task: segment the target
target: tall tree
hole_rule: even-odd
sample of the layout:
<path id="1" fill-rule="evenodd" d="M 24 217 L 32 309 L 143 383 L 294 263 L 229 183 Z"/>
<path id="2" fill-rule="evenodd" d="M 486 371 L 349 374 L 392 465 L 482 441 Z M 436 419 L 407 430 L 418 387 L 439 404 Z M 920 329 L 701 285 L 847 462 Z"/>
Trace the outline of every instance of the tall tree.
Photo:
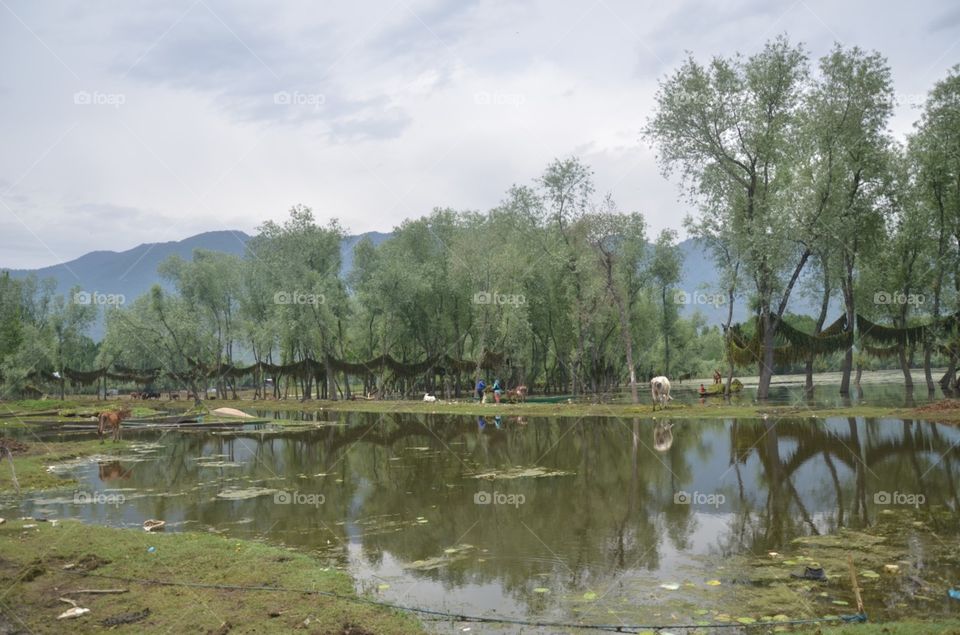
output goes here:
<path id="1" fill-rule="evenodd" d="M 706 66 L 689 57 L 679 69 L 660 83 L 653 116 L 646 127 L 646 136 L 656 144 L 661 165 L 667 174 L 679 168 L 694 198 L 725 202 L 711 213 L 727 215 L 736 232 L 731 235 L 743 260 L 744 272 L 753 281 L 758 310 L 760 346 L 758 398 L 767 398 L 773 373 L 775 337 L 792 291 L 811 253 L 799 242 L 805 229 L 790 201 L 789 191 L 803 90 L 807 84 L 808 64 L 805 51 L 781 37 L 767 43 L 761 52 L 749 57 L 715 58 Z"/>
<path id="2" fill-rule="evenodd" d="M 798 197 L 803 203 L 810 229 L 805 241 L 811 252 L 825 247 L 837 255 L 839 282 L 849 329 L 854 329 L 856 312 L 855 291 L 860 253 L 875 249 L 884 229 L 883 208 L 879 203 L 890 141 L 886 127 L 893 108 L 893 86 L 886 60 L 878 53 L 866 53 L 858 48 L 844 49 L 837 45 L 831 53 L 819 61 L 820 72 L 809 93 L 801 117 L 802 126 L 798 146 Z M 848 347 L 844 354 L 840 387 L 840 394 L 848 395 L 853 361 L 853 347 Z"/>
<path id="3" fill-rule="evenodd" d="M 653 252 L 650 264 L 650 277 L 655 284 L 655 290 L 659 298 L 661 313 L 661 329 L 664 347 L 663 374 L 669 376 L 671 368 L 670 346 L 674 336 L 675 325 L 677 320 L 679 307 L 672 291 L 675 284 L 680 281 L 682 258 L 677 243 L 677 232 L 670 229 L 664 229 L 659 234 L 653 248 Z"/>

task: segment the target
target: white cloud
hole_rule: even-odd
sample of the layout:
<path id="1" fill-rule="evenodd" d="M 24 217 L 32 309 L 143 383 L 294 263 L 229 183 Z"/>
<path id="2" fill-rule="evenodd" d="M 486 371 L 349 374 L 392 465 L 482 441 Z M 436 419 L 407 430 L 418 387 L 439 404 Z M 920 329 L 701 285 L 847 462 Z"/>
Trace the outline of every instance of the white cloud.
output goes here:
<path id="1" fill-rule="evenodd" d="M 821 56 L 836 39 L 881 51 L 889 57 L 899 94 L 923 95 L 957 57 L 949 29 L 939 28 L 958 14 L 945 2 L 921 2 L 902 7 L 859 2 L 839 6 L 828 2 L 770 3 L 751 0 L 723 8 L 701 3 L 663 3 L 435 2 L 318 5 L 306 2 L 275 5 L 215 1 L 63 7 L 21 0 L 0 11 L 0 118 L 4 150 L 0 155 L 0 266 L 33 267 L 71 258 L 94 249 L 127 247 L 227 227 L 251 231 L 264 219 L 280 217 L 294 203 L 310 204 L 321 217 L 338 216 L 352 231 L 386 230 L 435 206 L 485 210 L 500 201 L 511 183 L 529 183 L 553 157 L 578 153 L 595 168 L 598 191 L 610 191 L 624 209 L 644 211 L 653 233 L 664 227 L 678 227 L 688 209 L 674 184 L 662 180 L 652 154 L 640 137 L 658 79 L 689 50 L 699 57 L 758 49 L 764 39 L 785 31 Z M 904 104 L 892 124 L 898 135 L 908 131 L 917 113 Z"/>

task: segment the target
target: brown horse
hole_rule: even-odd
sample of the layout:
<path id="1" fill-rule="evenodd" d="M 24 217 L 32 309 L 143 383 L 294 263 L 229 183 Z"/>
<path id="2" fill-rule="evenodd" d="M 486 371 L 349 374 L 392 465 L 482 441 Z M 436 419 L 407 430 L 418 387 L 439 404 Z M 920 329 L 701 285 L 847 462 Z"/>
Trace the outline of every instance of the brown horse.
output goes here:
<path id="1" fill-rule="evenodd" d="M 98 421 L 98 438 L 104 443 L 103 434 L 108 427 L 113 428 L 112 437 L 114 442 L 119 441 L 121 437 L 121 424 L 123 419 L 130 418 L 131 410 L 125 407 L 118 411 L 104 411 L 99 414 Z"/>
<path id="2" fill-rule="evenodd" d="M 517 403 L 515 402 L 525 403 L 527 391 L 527 386 L 521 385 L 513 389 L 506 391 L 506 399 L 511 403 Z"/>
<path id="3" fill-rule="evenodd" d="M 124 480 L 130 479 L 133 468 L 124 468 L 119 461 L 114 461 L 110 462 L 102 462 L 98 464 L 99 478 L 103 482 L 121 479 Z"/>

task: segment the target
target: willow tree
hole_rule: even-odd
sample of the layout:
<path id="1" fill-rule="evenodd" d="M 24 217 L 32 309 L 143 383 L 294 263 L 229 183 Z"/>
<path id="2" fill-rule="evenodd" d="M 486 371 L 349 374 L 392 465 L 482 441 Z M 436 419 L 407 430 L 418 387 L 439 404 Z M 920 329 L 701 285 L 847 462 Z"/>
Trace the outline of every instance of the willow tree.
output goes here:
<path id="1" fill-rule="evenodd" d="M 915 134 L 910 140 L 909 148 L 911 160 L 915 170 L 921 202 L 930 209 L 931 223 L 935 230 L 936 249 L 935 274 L 932 284 L 932 317 L 936 320 L 942 314 L 945 288 L 952 276 L 955 293 L 960 294 L 960 197 L 960 64 L 950 70 L 946 78 L 936 83 L 928 96 Z M 933 381 L 930 361 L 935 342 L 931 336 L 924 342 L 924 370 L 928 391 L 933 393 Z M 947 387 L 954 383 L 957 363 L 957 346 L 949 346 L 949 366 L 940 384 Z M 955 345 L 955 334 L 941 334 L 950 337 L 950 343 Z M 953 312 L 959 308 L 954 304 Z"/>
<path id="2" fill-rule="evenodd" d="M 547 231 L 544 235 L 545 265 L 549 267 L 557 266 L 564 273 L 556 282 L 570 289 L 572 296 L 571 307 L 573 311 L 576 336 L 575 350 L 569 365 L 572 371 L 573 393 L 578 395 L 582 388 L 588 334 L 596 307 L 591 301 L 588 276 L 589 267 L 581 264 L 581 255 L 584 251 L 586 237 L 579 222 L 589 210 L 595 190 L 592 170 L 577 157 L 553 160 L 537 181 L 538 189 L 543 202 L 541 207 L 542 221 Z"/>
<path id="3" fill-rule="evenodd" d="M 209 361 L 216 369 L 216 388 L 221 398 L 226 398 L 226 383 L 223 377 L 224 367 L 233 364 L 233 348 L 239 334 L 236 327 L 242 270 L 242 261 L 235 255 L 197 249 L 191 261 L 186 261 L 174 254 L 159 265 L 158 270 L 161 276 L 173 283 L 182 299 L 188 303 L 215 336 L 216 340 L 215 358 Z M 236 385 L 231 381 L 232 396 L 236 399 Z"/>
<path id="4" fill-rule="evenodd" d="M 649 265 L 649 272 L 651 280 L 656 286 L 655 290 L 658 294 L 661 313 L 661 326 L 664 348 L 663 368 L 662 374 L 669 376 L 670 372 L 670 345 L 675 336 L 675 327 L 678 317 L 679 307 L 671 291 L 674 285 L 680 281 L 682 264 L 682 258 L 677 245 L 677 232 L 670 229 L 663 229 L 654 244 L 652 256 Z"/>
<path id="5" fill-rule="evenodd" d="M 256 260 L 269 274 L 274 283 L 267 291 L 273 305 L 273 313 L 282 329 L 279 335 L 282 360 L 291 362 L 306 359 L 323 360 L 326 382 L 326 392 L 329 398 L 336 399 L 337 390 L 332 359 L 336 354 L 343 322 L 349 311 L 345 287 L 339 277 L 342 258 L 340 248 L 345 232 L 336 220 L 331 220 L 325 225 L 319 225 L 309 207 L 298 205 L 290 209 L 288 218 L 283 224 L 268 220 L 258 228 L 259 232 L 248 244 L 248 257 Z M 312 395 L 312 375 L 297 378 L 303 382 L 303 399 Z"/>
<path id="6" fill-rule="evenodd" d="M 626 358 L 632 403 L 639 403 L 633 341 L 630 300 L 634 289 L 638 286 L 646 240 L 645 231 L 646 224 L 642 215 L 637 213 L 627 215 L 616 213 L 612 199 L 607 197 L 604 212 L 592 214 L 583 221 L 589 223 L 589 241 L 595 253 L 606 291 L 616 308 L 622 343 Z"/>
<path id="7" fill-rule="evenodd" d="M 839 286 L 843 299 L 848 330 L 853 328 L 857 309 L 855 291 L 862 252 L 875 249 L 884 231 L 883 207 L 880 203 L 890 140 L 886 129 L 893 109 L 893 86 L 886 60 L 878 53 L 866 53 L 858 48 L 844 49 L 837 45 L 831 53 L 820 60 L 818 76 L 807 96 L 801 117 L 802 132 L 798 145 L 798 199 L 802 201 L 810 228 L 807 243 L 812 251 L 827 249 L 836 254 Z M 840 389 L 841 395 L 849 394 L 854 349 L 851 345 L 844 353 Z"/>
<path id="8" fill-rule="evenodd" d="M 800 243 L 806 229 L 792 203 L 789 191 L 803 90 L 807 84 L 808 62 L 804 50 L 781 37 L 767 43 L 762 51 L 745 59 L 738 55 L 731 58 L 715 57 L 705 66 L 689 56 L 675 72 L 660 82 L 654 113 L 644 133 L 657 147 L 658 159 L 666 176 L 679 170 L 693 199 L 724 202 L 708 212 L 726 217 L 725 224 L 735 229 L 730 235 L 742 257 L 744 272 L 755 288 L 760 336 L 758 399 L 766 399 L 773 374 L 775 338 L 792 291 L 811 253 Z"/>

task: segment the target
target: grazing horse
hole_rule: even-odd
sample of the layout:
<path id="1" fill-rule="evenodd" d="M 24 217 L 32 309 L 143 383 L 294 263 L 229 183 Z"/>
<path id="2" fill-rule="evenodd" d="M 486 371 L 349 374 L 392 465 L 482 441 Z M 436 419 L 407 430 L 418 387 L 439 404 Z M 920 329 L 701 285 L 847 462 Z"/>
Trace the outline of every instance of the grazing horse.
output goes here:
<path id="1" fill-rule="evenodd" d="M 513 389 L 506 391 L 506 399 L 511 403 L 517 403 L 515 402 L 525 403 L 528 388 L 524 385 L 520 385 Z"/>
<path id="2" fill-rule="evenodd" d="M 118 411 L 105 411 L 100 413 L 98 419 L 98 438 L 104 443 L 103 434 L 108 427 L 113 428 L 112 437 L 114 442 L 119 441 L 121 436 L 121 426 L 122 420 L 129 417 L 131 413 L 130 408 L 124 408 Z"/>
<path id="3" fill-rule="evenodd" d="M 672 399 L 670 392 L 671 387 L 669 379 L 664 376 L 658 376 L 651 379 L 650 384 L 654 411 L 659 403 L 661 410 L 665 408 L 667 402 Z"/>

